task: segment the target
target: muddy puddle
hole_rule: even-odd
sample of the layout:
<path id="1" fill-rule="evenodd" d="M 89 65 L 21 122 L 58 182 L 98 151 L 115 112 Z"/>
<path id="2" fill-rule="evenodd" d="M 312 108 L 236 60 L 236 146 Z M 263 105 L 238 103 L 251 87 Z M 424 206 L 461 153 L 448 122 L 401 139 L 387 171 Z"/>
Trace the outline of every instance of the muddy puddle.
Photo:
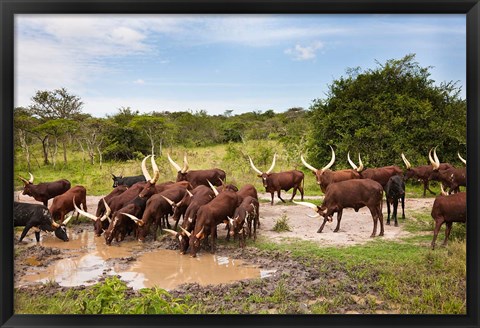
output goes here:
<path id="1" fill-rule="evenodd" d="M 24 286 L 40 282 L 56 282 L 61 286 L 69 287 L 94 284 L 104 275 L 118 275 L 131 287 L 135 289 L 157 287 L 171 290 L 184 283 L 197 283 L 202 285 L 226 283 L 244 279 L 261 278 L 269 276 L 274 271 L 261 269 L 242 261 L 223 256 L 215 255 L 205 252 L 200 253 L 195 259 L 187 255 L 180 255 L 178 251 L 157 248 L 144 253 L 145 244 L 130 239 L 111 246 L 107 246 L 103 237 L 97 237 L 90 231 L 86 230 L 76 234 L 70 233 L 70 242 L 64 242 L 58 239 L 53 235 L 43 235 L 39 245 L 43 247 L 62 249 L 60 259 L 42 267 L 42 263 L 34 257 L 27 257 L 23 261 L 28 267 L 25 273 L 17 282 L 16 286 Z M 25 245 L 30 246 L 36 245 L 33 241 Z"/>

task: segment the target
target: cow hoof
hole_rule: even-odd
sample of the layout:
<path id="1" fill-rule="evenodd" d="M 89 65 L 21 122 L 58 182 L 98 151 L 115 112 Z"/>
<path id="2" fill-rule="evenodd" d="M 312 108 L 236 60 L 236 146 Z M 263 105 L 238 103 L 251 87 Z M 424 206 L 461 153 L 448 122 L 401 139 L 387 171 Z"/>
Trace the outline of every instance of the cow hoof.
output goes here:
<path id="1" fill-rule="evenodd" d="M 400 225 L 397 223 L 396 222 L 394 226 L 397 227 Z"/>

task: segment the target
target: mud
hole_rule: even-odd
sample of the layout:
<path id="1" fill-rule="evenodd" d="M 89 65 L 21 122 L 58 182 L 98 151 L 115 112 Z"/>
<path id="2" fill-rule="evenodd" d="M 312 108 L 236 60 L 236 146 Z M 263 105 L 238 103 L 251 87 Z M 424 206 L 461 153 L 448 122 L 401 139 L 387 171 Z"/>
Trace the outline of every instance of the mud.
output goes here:
<path id="1" fill-rule="evenodd" d="M 372 313 L 372 303 L 377 313 L 397 313 L 395 308 L 377 301 L 377 291 L 360 292 L 341 267 L 331 263 L 303 261 L 292 258 L 289 253 L 261 251 L 253 247 L 238 248 L 238 242 L 220 243 L 214 256 L 204 249 L 200 252 L 198 258 L 178 254 L 177 243 L 166 235 L 155 241 L 150 237 L 143 244 L 128 236 L 125 241 L 106 246 L 103 236 L 95 237 L 92 232 L 94 226 L 90 223 L 74 223 L 68 229 L 70 242 L 59 241 L 52 233 L 41 233 L 41 241 L 37 244 L 32 232 L 21 243 L 15 242 L 15 284 L 17 288 L 51 294 L 71 288 L 81 289 L 88 285 L 101 281 L 107 276 L 118 275 L 130 286 L 132 296 L 139 288 L 157 286 L 167 289 L 175 296 L 182 297 L 188 295 L 202 303 L 204 313 L 223 312 L 248 313 L 309 313 L 317 306 L 330 306 L 335 290 L 352 295 L 330 313 Z M 370 214 L 365 208 L 356 213 L 349 209 L 345 209 L 339 233 L 333 233 L 337 219 L 326 225 L 322 234 L 315 233 L 321 223 L 321 219 L 307 217 L 314 212 L 306 207 L 277 202 L 272 206 L 268 203 L 261 203 L 260 212 L 261 227 L 256 233 L 263 238 L 280 243 L 293 238 L 315 242 L 322 246 L 363 244 L 369 241 L 373 226 Z M 425 210 L 432 207 L 434 198 L 406 199 L 406 216 L 408 221 L 409 213 Z M 385 236 L 376 238 L 395 240 L 408 235 L 400 218 L 400 227 L 385 226 Z M 278 233 L 271 230 L 276 221 L 283 216 L 287 217 L 291 231 Z M 94 213 L 100 196 L 87 196 L 87 205 L 90 213 Z M 249 302 L 247 307 L 244 302 L 251 295 L 270 302 Z M 16 193 L 14 197 L 27 202 L 36 203 L 33 199 Z M 221 224 L 218 229 L 219 239 L 224 239 L 226 232 Z M 272 298 L 279 293 L 284 298 L 280 303 Z M 270 195 L 260 194 L 260 198 L 269 199 Z M 383 210 L 386 223 L 386 205 Z M 282 308 L 284 302 L 289 308 Z M 38 284 L 47 281 L 51 284 Z M 207 270 L 205 263 L 210 263 Z"/>

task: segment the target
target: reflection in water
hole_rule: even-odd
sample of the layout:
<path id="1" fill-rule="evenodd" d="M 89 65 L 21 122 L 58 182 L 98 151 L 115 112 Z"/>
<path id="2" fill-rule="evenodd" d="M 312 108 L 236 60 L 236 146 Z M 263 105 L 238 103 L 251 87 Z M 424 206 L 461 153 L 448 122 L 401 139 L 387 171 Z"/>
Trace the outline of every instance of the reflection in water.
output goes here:
<path id="1" fill-rule="evenodd" d="M 127 269 L 114 266 L 111 261 L 105 262 L 109 259 L 130 257 L 133 250 L 140 250 L 145 246 L 133 240 L 110 246 L 105 245 L 104 237 L 95 237 L 92 231 L 84 231 L 79 234 L 70 234 L 70 242 L 64 242 L 51 235 L 42 236 L 41 246 L 73 250 L 69 256 L 53 263 L 45 270 L 41 271 L 36 267 L 32 266 L 31 271 L 21 278 L 20 285 L 35 282 L 55 281 L 64 286 L 92 285 L 104 274 L 113 275 L 117 274 L 131 286 L 135 289 L 155 286 L 169 290 L 174 288 L 183 283 L 198 283 L 202 285 L 225 283 L 243 279 L 256 278 L 263 278 L 271 275 L 274 270 L 261 270 L 255 267 L 245 265 L 244 262 L 226 257 L 203 253 L 194 258 L 187 255 L 180 255 L 177 251 L 161 249 L 140 255 Z"/>

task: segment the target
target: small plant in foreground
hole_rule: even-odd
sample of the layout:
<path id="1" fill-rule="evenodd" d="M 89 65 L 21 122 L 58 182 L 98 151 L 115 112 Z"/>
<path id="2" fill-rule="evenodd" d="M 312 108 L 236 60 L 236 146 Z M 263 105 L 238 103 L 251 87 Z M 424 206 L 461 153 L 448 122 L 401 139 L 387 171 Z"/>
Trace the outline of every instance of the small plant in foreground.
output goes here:
<path id="1" fill-rule="evenodd" d="M 280 232 L 291 231 L 291 229 L 288 223 L 289 219 L 285 212 L 280 218 L 276 220 L 275 224 L 272 230 L 276 232 Z"/>

